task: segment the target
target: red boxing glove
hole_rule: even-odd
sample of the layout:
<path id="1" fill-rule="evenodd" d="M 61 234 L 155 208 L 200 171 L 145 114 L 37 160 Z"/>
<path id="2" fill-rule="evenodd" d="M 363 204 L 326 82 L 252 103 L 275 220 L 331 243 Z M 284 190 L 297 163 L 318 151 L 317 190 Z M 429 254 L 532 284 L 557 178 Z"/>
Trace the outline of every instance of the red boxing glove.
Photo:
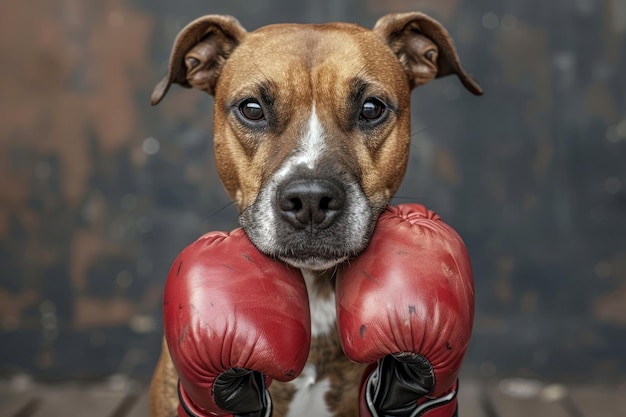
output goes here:
<path id="1" fill-rule="evenodd" d="M 456 414 L 456 387 L 458 374 L 470 340 L 474 308 L 474 293 L 472 272 L 466 248 L 457 233 L 434 213 L 417 204 L 408 204 L 389 208 L 381 215 L 374 233 L 365 251 L 338 271 L 336 287 L 338 327 L 344 352 L 353 361 L 373 364 L 364 377 L 361 400 L 361 415 L 450 417 Z"/>
<path id="2" fill-rule="evenodd" d="M 215 232 L 206 234 L 183 250 L 174 262 L 169 273 L 164 294 L 164 323 L 166 340 L 171 357 L 179 376 L 179 416 L 209 416 L 242 415 L 254 417 L 271 415 L 271 399 L 266 389 L 271 380 L 290 381 L 300 374 L 308 357 L 310 342 L 310 315 L 306 288 L 300 272 L 262 254 L 255 248 L 240 228 L 231 233 Z"/>

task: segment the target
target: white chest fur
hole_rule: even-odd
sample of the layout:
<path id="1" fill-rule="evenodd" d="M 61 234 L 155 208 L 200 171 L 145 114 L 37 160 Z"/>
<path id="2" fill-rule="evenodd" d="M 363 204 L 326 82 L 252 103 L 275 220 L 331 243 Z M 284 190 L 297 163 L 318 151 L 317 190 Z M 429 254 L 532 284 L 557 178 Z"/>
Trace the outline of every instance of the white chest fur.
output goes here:
<path id="1" fill-rule="evenodd" d="M 332 417 L 324 397 L 331 387 L 328 378 L 318 380 L 315 364 L 309 363 L 305 367 L 300 376 L 293 381 L 296 391 L 289 407 L 288 417 Z M 330 332 L 334 331 L 336 319 L 335 297 L 334 293 L 321 295 L 314 284 L 318 276 L 314 271 L 302 269 L 302 274 L 305 280 L 307 288 L 311 314 L 311 331 L 312 337 L 324 337 L 329 336 Z"/>
<path id="2" fill-rule="evenodd" d="M 329 379 L 317 380 L 315 365 L 309 364 L 304 369 L 300 376 L 293 381 L 296 391 L 292 401 L 289 406 L 289 412 L 286 417 L 333 417 L 328 408 L 324 397 L 330 386 Z"/>
<path id="3" fill-rule="evenodd" d="M 335 295 L 334 293 L 324 296 L 320 296 L 315 288 L 314 283 L 317 275 L 313 270 L 301 269 L 307 287 L 311 316 L 311 333 L 312 337 L 317 337 L 327 335 L 333 330 L 336 322 L 336 316 Z"/>

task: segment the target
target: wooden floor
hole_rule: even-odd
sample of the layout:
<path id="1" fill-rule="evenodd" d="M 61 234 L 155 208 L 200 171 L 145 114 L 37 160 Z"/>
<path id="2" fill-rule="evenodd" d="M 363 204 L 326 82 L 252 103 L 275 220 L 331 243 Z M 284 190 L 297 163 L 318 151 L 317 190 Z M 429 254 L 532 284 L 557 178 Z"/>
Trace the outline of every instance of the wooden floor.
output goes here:
<path id="1" fill-rule="evenodd" d="M 504 379 L 504 380 L 485 383 L 473 380 L 462 381 L 459 393 L 459 417 L 626 417 L 626 385 L 610 386 L 568 386 L 557 384 L 545 384 L 537 381 L 524 379 Z M 105 382 L 93 383 L 37 384 L 23 377 L 6 381 L 0 380 L 0 417 L 71 417 L 75 416 L 102 417 L 132 417 L 147 416 L 147 395 L 145 387 L 121 377 L 111 379 Z"/>

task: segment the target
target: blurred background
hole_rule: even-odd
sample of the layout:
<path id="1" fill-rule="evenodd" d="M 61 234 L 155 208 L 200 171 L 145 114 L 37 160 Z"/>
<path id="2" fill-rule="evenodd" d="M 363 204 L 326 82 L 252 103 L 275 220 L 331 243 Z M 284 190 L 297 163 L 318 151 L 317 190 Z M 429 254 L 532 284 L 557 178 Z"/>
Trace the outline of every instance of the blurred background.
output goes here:
<path id="1" fill-rule="evenodd" d="M 421 202 L 436 211 L 462 235 L 469 249 L 475 272 L 477 307 L 474 335 L 464 371 L 482 378 L 512 375 L 558 381 L 618 381 L 626 375 L 626 81 L 626 2 L 619 0 L 516 1 L 510 0 L 368 0 L 262 1 L 32 0 L 0 4 L 0 376 L 26 375 L 43 381 L 120 375 L 147 381 L 158 356 L 162 331 L 160 307 L 163 285 L 171 262 L 182 248 L 205 231 L 236 228 L 236 214 L 217 179 L 212 152 L 212 99 L 203 93 L 174 87 L 159 107 L 149 107 L 149 93 L 166 71 L 170 47 L 178 31 L 191 20 L 206 13 L 234 14 L 249 31 L 267 23 L 349 21 L 371 27 L 383 13 L 421 9 L 441 21 L 454 38 L 463 64 L 481 82 L 486 94 L 478 99 L 464 90 L 457 79 L 448 76 L 413 92 L 413 139 L 408 173 L 394 203 Z"/>

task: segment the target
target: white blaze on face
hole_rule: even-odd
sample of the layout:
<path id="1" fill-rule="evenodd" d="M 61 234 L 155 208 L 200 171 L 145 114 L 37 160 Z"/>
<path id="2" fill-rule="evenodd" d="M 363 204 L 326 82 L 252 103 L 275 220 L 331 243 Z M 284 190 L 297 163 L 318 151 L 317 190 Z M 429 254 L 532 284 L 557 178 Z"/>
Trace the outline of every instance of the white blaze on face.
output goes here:
<path id="1" fill-rule="evenodd" d="M 296 165 L 304 165 L 310 169 L 314 169 L 316 164 L 325 148 L 325 135 L 314 105 L 313 105 L 309 121 L 308 130 L 301 143 L 301 153 L 295 158 Z"/>
<path id="2" fill-rule="evenodd" d="M 275 179 L 281 179 L 287 177 L 295 168 L 303 166 L 311 170 L 314 170 L 324 151 L 325 145 L 325 136 L 323 127 L 316 112 L 315 104 L 313 104 L 308 124 L 307 130 L 301 139 L 298 148 L 298 152 L 286 161 L 277 173 Z"/>

